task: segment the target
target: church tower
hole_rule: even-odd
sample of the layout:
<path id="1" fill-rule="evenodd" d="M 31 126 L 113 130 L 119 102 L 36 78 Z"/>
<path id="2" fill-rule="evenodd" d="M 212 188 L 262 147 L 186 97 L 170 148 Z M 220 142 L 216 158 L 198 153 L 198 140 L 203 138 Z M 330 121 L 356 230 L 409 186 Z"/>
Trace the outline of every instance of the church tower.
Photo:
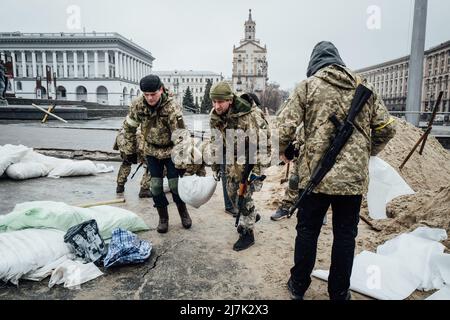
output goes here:
<path id="1" fill-rule="evenodd" d="M 265 45 L 263 47 L 260 43 L 260 40 L 256 39 L 256 23 L 253 19 L 251 10 L 250 8 L 248 19 L 244 25 L 244 39 L 241 39 L 238 47 L 234 46 L 233 49 L 233 61 L 232 80 L 233 88 L 237 93 L 252 92 L 260 96 L 265 89 L 268 78 L 267 67 L 267 49 Z"/>

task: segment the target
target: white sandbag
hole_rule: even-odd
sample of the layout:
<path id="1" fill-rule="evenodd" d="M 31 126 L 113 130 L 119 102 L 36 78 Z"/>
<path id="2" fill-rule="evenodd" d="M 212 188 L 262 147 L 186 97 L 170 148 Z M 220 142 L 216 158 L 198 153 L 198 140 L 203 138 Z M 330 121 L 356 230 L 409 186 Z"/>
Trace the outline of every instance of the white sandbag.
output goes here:
<path id="1" fill-rule="evenodd" d="M 48 173 L 48 177 L 55 178 L 70 176 L 78 176 L 93 175 L 97 173 L 97 168 L 93 162 L 89 160 L 84 160 L 82 161 L 72 161 L 68 163 L 65 163 L 56 167 Z"/>
<path id="2" fill-rule="evenodd" d="M 70 253 L 70 248 L 63 242 L 64 232 L 56 230 L 50 229 L 43 230 L 39 229 L 29 229 L 25 230 L 4 233 L 0 233 L 0 279 L 6 282 L 9 281 L 17 285 L 20 278 L 24 275 L 49 264 Z"/>
<path id="3" fill-rule="evenodd" d="M 214 193 L 217 185 L 217 182 L 212 176 L 202 177 L 195 175 L 191 176 L 187 176 L 179 179 L 178 186 L 178 190 L 180 198 L 186 203 L 196 208 L 198 208 L 209 201 Z"/>
<path id="4" fill-rule="evenodd" d="M 84 264 L 78 261 L 67 260 L 64 262 L 53 271 L 49 283 L 49 288 L 51 288 L 56 284 L 64 284 L 64 288 L 74 289 L 78 289 L 80 285 L 88 281 L 95 279 L 103 274 L 94 263 L 90 263 Z"/>
<path id="5" fill-rule="evenodd" d="M 23 180 L 41 177 L 47 176 L 49 172 L 48 168 L 44 164 L 36 162 L 19 162 L 11 165 L 6 169 L 6 173 L 9 178 L 16 180 Z"/>
<path id="6" fill-rule="evenodd" d="M 409 233 L 407 234 L 402 234 L 387 242 L 377 248 L 377 254 L 385 256 L 394 259 L 403 264 L 405 269 L 407 269 L 422 280 L 416 289 L 428 291 L 435 289 L 440 289 L 443 285 L 443 281 L 439 274 L 432 267 L 433 262 L 432 259 L 435 255 L 443 254 L 445 247 L 439 242 L 415 236 Z"/>
<path id="7" fill-rule="evenodd" d="M 370 252 L 365 251 L 355 257 L 353 267 L 351 278 L 351 284 L 350 289 L 356 292 L 381 300 L 402 300 L 408 297 L 414 292 L 421 281 L 416 275 L 412 274 L 409 270 L 404 268 L 404 264 L 400 263 L 395 259 Z M 323 280 L 328 281 L 329 272 L 322 270 L 315 270 L 312 275 Z"/>
<path id="8" fill-rule="evenodd" d="M 19 146 L 14 145 L 6 144 L 8 145 L 0 146 L 0 176 L 4 174 L 5 170 L 12 164 L 19 162 L 27 152 L 31 150 L 32 149 L 22 145 L 17 145 Z"/>
<path id="9" fill-rule="evenodd" d="M 444 229 L 434 229 L 426 227 L 420 227 L 412 232 L 400 235 L 379 246 L 376 253 L 366 253 L 355 256 L 351 279 L 351 289 L 378 299 L 404 299 L 416 289 L 428 291 L 442 288 L 450 283 L 450 255 L 443 253 L 445 248 L 438 240 L 447 240 L 447 235 Z M 312 274 L 327 280 L 328 273 L 318 272 Z M 368 287 L 367 283 L 378 283 L 378 286 Z"/>
<path id="10" fill-rule="evenodd" d="M 386 205 L 395 198 L 400 196 L 414 194 L 414 190 L 409 186 L 397 172 L 396 170 L 383 160 L 377 157 L 371 157 L 369 164 L 369 185 L 367 198 L 369 214 L 372 219 L 386 219 Z"/>

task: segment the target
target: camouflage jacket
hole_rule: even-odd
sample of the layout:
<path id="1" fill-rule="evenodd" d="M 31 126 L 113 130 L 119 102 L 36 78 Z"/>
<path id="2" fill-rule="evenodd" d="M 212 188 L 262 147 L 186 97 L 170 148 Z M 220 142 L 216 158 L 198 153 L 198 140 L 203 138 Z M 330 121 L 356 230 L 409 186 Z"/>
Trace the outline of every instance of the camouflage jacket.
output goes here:
<path id="1" fill-rule="evenodd" d="M 210 114 L 210 128 L 218 130 L 222 134 L 224 152 L 226 152 L 227 143 L 226 140 L 226 133 L 228 129 L 239 130 L 248 133 L 252 131 L 258 134 L 266 135 L 267 141 L 267 147 L 266 149 L 268 157 L 270 158 L 270 130 L 269 125 L 262 111 L 255 105 L 251 105 L 246 101 L 234 95 L 233 103 L 228 112 L 223 115 L 218 115 L 213 108 Z M 239 164 L 237 156 L 238 143 L 245 143 L 237 139 L 235 134 L 233 139 L 234 153 L 234 158 L 232 163 L 226 165 L 226 173 L 229 178 L 239 181 L 244 168 L 245 159 L 239 159 Z M 259 151 L 253 171 L 256 174 L 261 174 L 261 168 L 269 165 L 269 161 L 262 161 Z M 219 170 L 219 164 L 212 164 L 213 171 Z M 214 145 L 216 136 L 211 135 L 211 145 Z"/>
<path id="2" fill-rule="evenodd" d="M 117 150 L 122 154 L 127 155 L 129 151 L 133 147 L 129 145 L 129 144 L 125 138 L 125 131 L 122 126 L 117 135 L 115 141 L 113 148 L 113 150 Z M 138 156 L 142 157 L 143 152 L 144 148 L 143 139 L 143 135 L 141 131 L 141 127 L 139 127 L 136 132 L 137 150 Z"/>
<path id="3" fill-rule="evenodd" d="M 143 95 L 140 96 L 131 103 L 128 114 L 124 122 L 123 127 L 126 143 L 126 151 L 128 154 L 136 152 L 136 130 L 140 125 L 144 137 L 143 152 L 145 156 L 153 156 L 159 159 L 164 159 L 171 158 L 171 153 L 174 143 L 172 140 L 172 133 L 178 129 L 185 129 L 185 125 L 183 119 L 182 110 L 175 101 L 164 93 L 161 97 L 161 101 L 157 106 L 153 107 L 148 105 Z"/>
<path id="4" fill-rule="evenodd" d="M 277 118 L 277 122 L 279 130 L 280 153 L 283 153 L 290 141 L 294 140 L 296 128 L 302 123 L 304 124 L 304 140 L 303 153 L 300 157 L 300 189 L 305 187 L 310 177 L 329 145 L 335 128 L 329 118 L 334 112 L 340 121 L 344 120 L 348 113 L 357 85 L 361 82 L 374 92 L 369 101 L 355 120 L 355 131 L 337 158 L 336 164 L 313 192 L 335 195 L 356 195 L 368 193 L 368 167 L 370 155 L 377 155 L 395 134 L 395 125 L 380 97 L 375 93 L 373 86 L 348 69 L 337 65 L 331 65 L 320 70 L 313 76 L 300 83 Z"/>

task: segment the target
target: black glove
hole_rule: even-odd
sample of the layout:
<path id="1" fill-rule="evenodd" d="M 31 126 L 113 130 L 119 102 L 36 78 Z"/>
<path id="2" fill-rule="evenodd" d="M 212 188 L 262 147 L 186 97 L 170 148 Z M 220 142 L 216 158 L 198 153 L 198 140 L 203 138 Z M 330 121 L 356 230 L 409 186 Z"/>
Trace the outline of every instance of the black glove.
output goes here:
<path id="1" fill-rule="evenodd" d="M 132 164 L 137 164 L 138 160 L 137 153 L 132 153 L 134 154 L 125 155 L 125 159 L 124 160 L 129 163 Z"/>
<path id="2" fill-rule="evenodd" d="M 289 160 L 292 161 L 294 158 L 299 156 L 299 150 L 295 149 L 295 147 L 291 142 L 286 149 L 284 153 L 285 157 Z"/>

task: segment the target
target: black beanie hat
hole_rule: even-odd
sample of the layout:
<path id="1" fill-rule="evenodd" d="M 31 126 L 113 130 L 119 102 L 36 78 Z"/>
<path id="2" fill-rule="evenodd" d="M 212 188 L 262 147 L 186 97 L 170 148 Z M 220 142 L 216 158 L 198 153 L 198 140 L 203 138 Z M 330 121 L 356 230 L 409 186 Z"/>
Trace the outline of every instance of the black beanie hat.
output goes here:
<path id="1" fill-rule="evenodd" d="M 140 80 L 140 88 L 142 92 L 155 92 L 161 88 L 162 87 L 162 83 L 160 79 L 157 75 L 148 75 L 146 76 Z"/>

